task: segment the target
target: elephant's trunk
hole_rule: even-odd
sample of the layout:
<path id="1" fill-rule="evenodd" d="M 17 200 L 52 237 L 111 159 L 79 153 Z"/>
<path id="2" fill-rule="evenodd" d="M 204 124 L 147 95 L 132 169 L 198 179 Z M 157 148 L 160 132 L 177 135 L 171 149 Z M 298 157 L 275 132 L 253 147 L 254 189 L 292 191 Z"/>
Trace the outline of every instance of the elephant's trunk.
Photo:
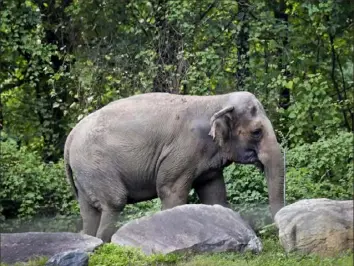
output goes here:
<path id="1" fill-rule="evenodd" d="M 284 206 L 284 166 L 283 157 L 280 146 L 277 141 L 275 134 L 269 121 L 269 129 L 266 133 L 258 151 L 258 156 L 264 167 L 268 187 L 269 201 L 273 218 L 277 212 Z"/>

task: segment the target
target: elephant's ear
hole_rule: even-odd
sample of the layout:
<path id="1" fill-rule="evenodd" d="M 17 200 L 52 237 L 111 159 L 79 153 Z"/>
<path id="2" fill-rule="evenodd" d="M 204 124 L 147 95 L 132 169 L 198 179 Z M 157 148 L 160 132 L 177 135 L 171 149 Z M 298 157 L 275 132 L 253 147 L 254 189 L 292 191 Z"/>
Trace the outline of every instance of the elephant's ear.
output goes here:
<path id="1" fill-rule="evenodd" d="M 232 117 L 231 112 L 234 108 L 233 106 L 229 106 L 224 108 L 213 115 L 210 120 L 211 128 L 209 134 L 216 142 L 220 147 L 228 149 L 226 144 L 231 137 L 231 133 Z"/>

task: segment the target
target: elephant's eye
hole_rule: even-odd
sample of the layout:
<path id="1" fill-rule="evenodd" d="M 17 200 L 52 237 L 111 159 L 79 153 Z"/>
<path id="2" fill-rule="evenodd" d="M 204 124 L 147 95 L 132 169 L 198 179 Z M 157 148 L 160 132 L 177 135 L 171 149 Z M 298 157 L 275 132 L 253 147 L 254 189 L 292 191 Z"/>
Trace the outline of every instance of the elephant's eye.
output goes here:
<path id="1" fill-rule="evenodd" d="M 262 134 L 262 129 L 259 128 L 254 130 L 251 132 L 252 137 L 257 138 L 259 138 Z"/>

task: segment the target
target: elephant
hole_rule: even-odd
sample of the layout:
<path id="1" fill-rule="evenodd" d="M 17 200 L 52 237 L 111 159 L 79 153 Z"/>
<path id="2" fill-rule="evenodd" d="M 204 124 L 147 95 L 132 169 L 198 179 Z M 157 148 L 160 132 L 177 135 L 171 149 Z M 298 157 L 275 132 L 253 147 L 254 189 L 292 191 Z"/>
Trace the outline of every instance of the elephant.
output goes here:
<path id="1" fill-rule="evenodd" d="M 190 95 L 182 95 L 160 92 L 152 92 L 135 95 L 113 101 L 86 116 L 75 125 L 69 133 L 65 142 L 64 157 L 66 176 L 72 187 L 79 205 L 83 224 L 83 233 L 100 238 L 104 242 L 109 242 L 116 229 L 115 225 L 120 213 L 126 205 L 157 198 L 161 199 L 161 211 L 188 203 L 189 192 L 194 189 L 201 203 L 229 207 L 223 173 L 223 168 L 233 163 L 240 164 L 252 164 L 261 169 L 266 177 L 271 214 L 273 218 L 276 212 L 283 207 L 283 192 L 284 176 L 283 155 L 271 123 L 262 105 L 255 95 L 246 91 L 237 91 L 228 93 L 204 96 Z"/>

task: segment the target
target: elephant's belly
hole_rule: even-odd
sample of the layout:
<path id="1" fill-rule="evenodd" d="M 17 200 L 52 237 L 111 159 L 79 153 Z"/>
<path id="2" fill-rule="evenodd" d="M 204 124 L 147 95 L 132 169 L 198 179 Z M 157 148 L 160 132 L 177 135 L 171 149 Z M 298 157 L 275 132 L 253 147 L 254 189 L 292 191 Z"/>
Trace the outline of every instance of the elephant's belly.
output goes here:
<path id="1" fill-rule="evenodd" d="M 128 203 L 134 203 L 153 199 L 157 197 L 156 184 L 154 178 L 147 178 L 145 177 L 142 182 L 142 178 L 137 178 L 136 177 L 135 182 L 125 182 L 126 187 L 128 194 Z"/>
<path id="2" fill-rule="evenodd" d="M 139 202 L 151 200 L 157 198 L 157 194 L 156 192 L 153 196 L 149 196 L 136 198 L 132 198 L 128 197 L 128 199 L 127 203 L 130 204 L 138 203 Z"/>
<path id="3" fill-rule="evenodd" d="M 127 201 L 128 204 L 131 204 L 144 201 L 150 200 L 156 198 L 157 198 L 157 193 L 155 189 L 154 191 L 148 190 L 150 191 L 146 190 L 145 191 L 141 191 L 132 193 L 129 193 Z"/>

